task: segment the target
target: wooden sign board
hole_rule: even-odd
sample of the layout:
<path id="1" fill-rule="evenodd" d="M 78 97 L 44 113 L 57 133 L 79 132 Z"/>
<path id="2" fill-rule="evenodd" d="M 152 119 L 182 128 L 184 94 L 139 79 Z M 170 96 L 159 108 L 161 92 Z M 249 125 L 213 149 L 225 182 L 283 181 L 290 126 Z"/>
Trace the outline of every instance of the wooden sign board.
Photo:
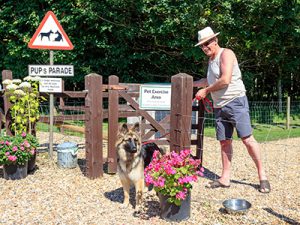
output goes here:
<path id="1" fill-rule="evenodd" d="M 51 77 L 60 76 L 74 76 L 74 66 L 72 65 L 28 65 L 28 74 L 31 76 L 53 76 Z"/>
<path id="2" fill-rule="evenodd" d="M 171 106 L 171 85 L 157 84 L 159 85 L 141 85 L 140 88 L 139 104 L 141 109 L 158 110 L 170 110 Z"/>

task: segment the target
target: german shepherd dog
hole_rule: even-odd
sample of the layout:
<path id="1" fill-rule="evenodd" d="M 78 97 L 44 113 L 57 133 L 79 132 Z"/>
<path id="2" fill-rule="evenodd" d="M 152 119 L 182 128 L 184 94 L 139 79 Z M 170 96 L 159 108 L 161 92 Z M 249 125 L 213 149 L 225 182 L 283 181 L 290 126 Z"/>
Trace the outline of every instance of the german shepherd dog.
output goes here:
<path id="1" fill-rule="evenodd" d="M 133 183 L 135 187 L 136 195 L 136 209 L 139 210 L 142 202 L 144 187 L 144 169 L 151 161 L 154 151 L 156 150 L 163 151 L 154 143 L 150 143 L 142 146 L 139 130 L 140 131 L 139 123 L 135 123 L 130 129 L 126 124 L 121 124 L 118 135 L 118 139 L 116 143 L 116 147 L 118 159 L 118 173 L 123 187 L 124 197 L 124 201 L 123 206 L 128 207 L 129 205 L 129 200 L 130 184 Z"/>

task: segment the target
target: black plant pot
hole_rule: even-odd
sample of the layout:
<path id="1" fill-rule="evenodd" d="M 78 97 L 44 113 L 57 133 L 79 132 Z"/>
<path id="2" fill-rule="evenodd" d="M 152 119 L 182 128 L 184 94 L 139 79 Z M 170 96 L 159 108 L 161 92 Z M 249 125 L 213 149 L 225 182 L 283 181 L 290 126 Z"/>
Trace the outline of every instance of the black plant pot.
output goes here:
<path id="1" fill-rule="evenodd" d="M 16 180 L 26 178 L 28 173 L 28 164 L 27 162 L 23 165 L 13 165 L 15 164 L 9 165 L 5 165 L 3 166 L 3 170 L 4 178 L 8 180 Z"/>
<path id="2" fill-rule="evenodd" d="M 167 201 L 168 197 L 159 193 L 158 192 L 158 196 L 160 201 L 160 210 L 161 208 L 160 216 L 161 218 L 169 221 L 173 221 L 177 222 L 189 219 L 190 218 L 191 200 L 191 195 L 190 191 L 189 191 L 185 200 L 182 200 L 181 205 L 179 206 L 176 205 Z"/>
<path id="3" fill-rule="evenodd" d="M 34 154 L 28 161 L 28 173 L 34 171 L 36 166 L 36 155 L 37 155 L 35 152 Z"/>

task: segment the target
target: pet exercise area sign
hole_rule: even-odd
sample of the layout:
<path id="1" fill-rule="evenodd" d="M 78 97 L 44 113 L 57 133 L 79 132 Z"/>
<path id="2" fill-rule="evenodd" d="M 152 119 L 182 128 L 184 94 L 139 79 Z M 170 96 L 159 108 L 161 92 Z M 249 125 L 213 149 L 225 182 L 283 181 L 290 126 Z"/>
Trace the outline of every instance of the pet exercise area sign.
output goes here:
<path id="1" fill-rule="evenodd" d="M 167 84 L 149 85 L 145 84 L 140 86 L 140 90 L 139 105 L 141 109 L 160 110 L 170 110 L 171 106 L 171 85 Z"/>

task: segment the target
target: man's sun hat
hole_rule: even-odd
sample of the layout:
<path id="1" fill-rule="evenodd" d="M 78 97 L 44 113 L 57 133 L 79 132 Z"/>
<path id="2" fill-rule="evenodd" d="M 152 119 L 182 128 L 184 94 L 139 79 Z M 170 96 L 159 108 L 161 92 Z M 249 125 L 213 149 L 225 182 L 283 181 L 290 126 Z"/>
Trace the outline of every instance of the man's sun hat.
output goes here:
<path id="1" fill-rule="evenodd" d="M 211 27 L 207 27 L 199 31 L 198 32 L 198 43 L 194 46 L 198 46 L 217 36 L 220 32 L 216 33 L 214 33 Z"/>

